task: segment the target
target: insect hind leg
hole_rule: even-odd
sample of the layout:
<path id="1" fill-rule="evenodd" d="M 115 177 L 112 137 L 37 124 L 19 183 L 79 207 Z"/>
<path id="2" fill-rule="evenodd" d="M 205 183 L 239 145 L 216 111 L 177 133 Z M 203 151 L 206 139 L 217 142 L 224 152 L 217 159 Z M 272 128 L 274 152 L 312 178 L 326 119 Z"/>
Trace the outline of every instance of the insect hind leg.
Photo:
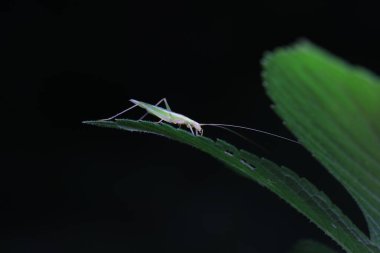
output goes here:
<path id="1" fill-rule="evenodd" d="M 138 105 L 134 105 L 130 107 L 110 117 L 105 119 L 100 119 L 104 121 L 108 121 L 113 119 L 123 114 L 132 109 L 136 107 Z"/>

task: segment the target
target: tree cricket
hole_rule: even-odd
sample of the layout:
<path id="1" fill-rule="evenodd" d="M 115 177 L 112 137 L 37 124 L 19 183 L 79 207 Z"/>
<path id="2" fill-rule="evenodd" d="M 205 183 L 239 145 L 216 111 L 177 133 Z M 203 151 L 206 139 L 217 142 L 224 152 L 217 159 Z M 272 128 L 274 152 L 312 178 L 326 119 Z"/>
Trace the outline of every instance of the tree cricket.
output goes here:
<path id="1" fill-rule="evenodd" d="M 253 131 L 261 133 L 285 140 L 291 142 L 299 144 L 297 141 L 278 135 L 272 133 L 257 129 L 243 126 L 227 124 L 203 123 L 199 123 L 193 120 L 186 116 L 172 111 L 165 97 L 158 102 L 154 105 L 133 99 L 128 100 L 134 104 L 134 105 L 108 118 L 102 120 L 106 121 L 111 120 L 123 114 L 136 107 L 141 107 L 147 111 L 139 120 L 144 119 L 148 114 L 152 114 L 160 119 L 157 123 L 165 122 L 181 126 L 184 125 L 189 128 L 192 134 L 196 136 L 203 136 L 203 131 L 202 126 L 212 126 L 224 129 L 232 132 L 242 137 L 242 136 L 228 128 L 238 128 L 246 130 Z M 162 102 L 165 104 L 166 109 L 159 106 Z"/>

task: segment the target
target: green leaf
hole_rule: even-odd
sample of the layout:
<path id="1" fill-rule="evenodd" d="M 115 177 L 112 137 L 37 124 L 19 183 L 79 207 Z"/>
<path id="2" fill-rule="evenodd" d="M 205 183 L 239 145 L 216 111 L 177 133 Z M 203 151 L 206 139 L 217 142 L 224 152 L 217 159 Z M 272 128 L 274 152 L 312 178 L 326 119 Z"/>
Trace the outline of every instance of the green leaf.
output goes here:
<path id="1" fill-rule="evenodd" d="M 337 252 L 324 245 L 318 242 L 311 240 L 299 240 L 295 245 L 289 252 L 290 253 L 335 253 Z"/>
<path id="2" fill-rule="evenodd" d="M 270 161 L 263 158 L 258 157 L 243 150 L 240 150 L 224 141 L 220 140 L 214 141 L 205 137 L 195 136 L 184 130 L 178 129 L 166 124 L 160 124 L 143 121 L 121 120 L 114 121 L 91 121 L 86 123 L 103 127 L 107 127 L 136 132 L 142 132 L 160 135 L 192 146 L 199 149 L 226 164 L 229 168 L 271 190 L 306 216 L 327 234 L 335 240 L 348 252 L 358 252 L 362 253 L 373 252 L 380 252 L 373 246 L 369 240 L 329 199 L 326 195 L 305 179 L 298 176 L 286 167 L 281 167 Z"/>
<path id="3" fill-rule="evenodd" d="M 264 75 L 266 89 L 275 104 L 275 110 L 284 120 L 289 129 L 293 132 L 304 146 L 338 179 L 354 198 L 363 212 L 369 226 L 370 236 L 373 242 L 380 246 L 380 80 L 368 71 L 358 67 L 354 67 L 307 42 L 301 42 L 292 47 L 278 50 L 268 55 L 263 62 L 265 70 Z"/>

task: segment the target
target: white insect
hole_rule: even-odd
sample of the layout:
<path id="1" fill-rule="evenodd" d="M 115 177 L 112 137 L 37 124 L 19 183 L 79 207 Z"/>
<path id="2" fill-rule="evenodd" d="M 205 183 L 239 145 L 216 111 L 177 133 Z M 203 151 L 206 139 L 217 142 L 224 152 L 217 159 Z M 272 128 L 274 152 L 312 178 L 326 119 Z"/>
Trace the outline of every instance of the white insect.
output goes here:
<path id="1" fill-rule="evenodd" d="M 163 121 L 173 124 L 184 125 L 189 128 L 192 134 L 198 136 L 198 135 L 203 136 L 203 131 L 202 126 L 213 126 L 222 128 L 234 132 L 226 127 L 238 128 L 258 132 L 279 138 L 295 143 L 299 144 L 297 141 L 281 136 L 272 133 L 257 129 L 242 126 L 226 124 L 199 123 L 193 120 L 188 117 L 178 113 L 172 112 L 165 97 L 158 102 L 154 105 L 133 99 L 129 99 L 134 105 L 115 115 L 109 118 L 103 119 L 104 120 L 111 120 L 117 117 L 138 106 L 148 111 L 138 120 L 141 120 L 149 114 L 151 114 L 161 119 L 157 122 L 160 123 Z M 164 102 L 166 109 L 158 106 L 158 105 Z"/>

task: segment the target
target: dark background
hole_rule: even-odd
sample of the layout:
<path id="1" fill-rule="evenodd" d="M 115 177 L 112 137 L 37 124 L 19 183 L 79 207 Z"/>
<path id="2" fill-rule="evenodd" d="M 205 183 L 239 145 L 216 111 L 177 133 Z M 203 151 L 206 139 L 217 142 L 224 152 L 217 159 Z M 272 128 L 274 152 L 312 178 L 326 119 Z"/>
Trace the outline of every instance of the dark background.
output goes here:
<path id="1" fill-rule="evenodd" d="M 49 0 L 1 0 L 0 5 L 0 58 L 3 64 L 0 71 L 1 158 L 0 191 L 0 252 L 230 252 L 240 253 L 269 252 L 285 252 L 300 238 L 313 238 L 336 248 L 340 248 L 304 217 L 275 195 L 254 183 L 233 173 L 222 164 L 195 149 L 159 137 L 91 127 L 81 124 L 82 120 L 97 119 L 110 116 L 129 106 L 128 99 L 132 98 L 153 103 L 166 96 L 173 109 L 200 122 L 230 123 L 253 127 L 292 137 L 270 107 L 271 102 L 262 88 L 260 60 L 264 52 L 293 42 L 300 38 L 306 38 L 355 64 L 360 64 L 378 72 L 380 68 L 380 32 L 377 7 L 361 1 L 355 4 L 333 5 L 318 1 L 304 1 L 235 6 L 213 3 L 142 1 L 133 2 Z M 302 147 L 263 135 L 240 132 L 266 148 L 265 152 L 218 129 L 207 128 L 204 135 L 224 139 L 293 169 L 310 180 L 326 193 L 367 233 L 364 220 L 357 206 L 345 191 Z M 138 118 L 144 111 L 135 110 L 124 117 Z"/>

